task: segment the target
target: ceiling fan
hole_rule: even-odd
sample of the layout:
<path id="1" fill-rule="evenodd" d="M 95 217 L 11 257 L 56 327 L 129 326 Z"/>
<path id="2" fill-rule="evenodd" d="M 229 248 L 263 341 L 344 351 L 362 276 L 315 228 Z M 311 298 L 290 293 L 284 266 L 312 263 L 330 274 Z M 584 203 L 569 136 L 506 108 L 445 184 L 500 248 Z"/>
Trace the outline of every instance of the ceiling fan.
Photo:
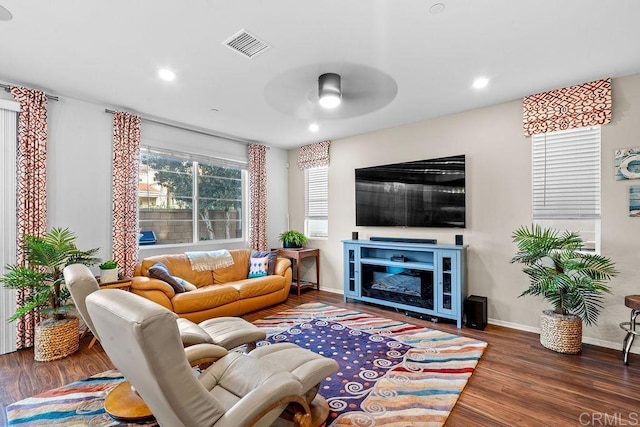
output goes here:
<path id="1" fill-rule="evenodd" d="M 267 103 L 284 114 L 306 120 L 335 120 L 355 117 L 370 113 L 386 106 L 395 98 L 398 88 L 394 79 L 382 71 L 364 65 L 344 63 L 309 65 L 284 72 L 267 83 L 264 93 Z M 324 107 L 321 103 L 328 103 L 329 107 Z"/>

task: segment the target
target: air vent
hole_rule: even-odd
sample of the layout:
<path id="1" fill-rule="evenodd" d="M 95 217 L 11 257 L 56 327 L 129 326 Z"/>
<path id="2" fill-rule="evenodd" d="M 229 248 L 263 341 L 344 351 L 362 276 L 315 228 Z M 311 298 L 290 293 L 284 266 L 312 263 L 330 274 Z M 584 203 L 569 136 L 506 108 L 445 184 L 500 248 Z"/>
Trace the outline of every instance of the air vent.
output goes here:
<path id="1" fill-rule="evenodd" d="M 270 48 L 270 46 L 265 42 L 252 35 L 243 29 L 238 32 L 222 43 L 231 49 L 250 59 Z"/>

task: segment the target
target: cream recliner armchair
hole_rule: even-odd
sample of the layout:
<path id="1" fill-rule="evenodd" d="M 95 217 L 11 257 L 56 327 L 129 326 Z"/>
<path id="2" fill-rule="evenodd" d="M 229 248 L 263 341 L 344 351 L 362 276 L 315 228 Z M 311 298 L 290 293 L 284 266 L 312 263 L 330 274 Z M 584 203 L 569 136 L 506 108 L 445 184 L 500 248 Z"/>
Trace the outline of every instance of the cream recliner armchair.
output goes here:
<path id="1" fill-rule="evenodd" d="M 294 421 L 298 425 L 307 425 L 312 422 L 308 402 L 309 384 L 290 372 L 291 366 L 276 365 L 262 355 L 258 357 L 235 352 L 228 353 L 224 348 L 211 344 L 196 345 L 200 352 L 210 351 L 212 356 L 220 358 L 197 378 L 187 360 L 176 322 L 176 314 L 144 298 L 120 290 L 108 289 L 90 294 L 86 299 L 87 310 L 107 355 L 144 400 L 161 426 L 184 427 L 214 426 L 218 427 L 265 426 L 271 425 L 287 407 L 295 409 Z M 324 377 L 337 372 L 337 362 L 298 348 L 296 354 L 310 358 L 304 366 L 320 364 L 319 368 L 304 374 L 310 377 Z M 270 353 L 276 354 L 279 347 L 276 343 Z M 282 351 L 293 351 L 286 343 Z"/>
<path id="2" fill-rule="evenodd" d="M 185 318 L 176 319 L 179 328 L 182 341 L 185 347 L 206 343 L 217 344 L 229 350 L 246 344 L 246 352 L 254 349 L 257 341 L 263 340 L 267 337 L 264 331 L 241 318 L 235 317 L 218 317 L 196 324 Z M 71 264 L 63 269 L 64 280 L 80 316 L 94 336 L 89 348 L 91 348 L 98 335 L 87 312 L 85 300 L 87 296 L 100 289 L 99 284 L 89 268 L 82 264 Z"/>

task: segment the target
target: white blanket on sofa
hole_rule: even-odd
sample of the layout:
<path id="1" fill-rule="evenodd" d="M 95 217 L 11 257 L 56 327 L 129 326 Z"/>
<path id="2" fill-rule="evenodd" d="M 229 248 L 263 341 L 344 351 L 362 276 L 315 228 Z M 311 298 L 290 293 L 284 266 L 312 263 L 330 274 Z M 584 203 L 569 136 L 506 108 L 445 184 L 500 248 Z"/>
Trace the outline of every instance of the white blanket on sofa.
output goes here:
<path id="1" fill-rule="evenodd" d="M 211 251 L 185 252 L 186 256 L 188 257 L 193 271 L 202 271 L 213 270 L 230 266 L 234 264 L 233 258 L 228 250 L 222 249 L 223 250 Z"/>

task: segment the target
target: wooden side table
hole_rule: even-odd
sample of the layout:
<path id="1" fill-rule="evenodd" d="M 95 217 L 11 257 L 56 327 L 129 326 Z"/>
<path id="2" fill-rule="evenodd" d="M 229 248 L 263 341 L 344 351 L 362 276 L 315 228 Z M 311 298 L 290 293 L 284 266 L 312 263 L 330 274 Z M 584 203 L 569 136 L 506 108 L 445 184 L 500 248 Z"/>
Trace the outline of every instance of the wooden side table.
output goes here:
<path id="1" fill-rule="evenodd" d="M 116 281 L 110 282 L 104 283 L 106 284 L 101 284 L 99 276 L 95 276 L 99 286 L 100 286 L 100 290 L 105 289 L 120 289 L 125 291 L 129 291 L 132 283 L 132 279 L 128 277 L 124 277 Z M 97 339 L 94 335 L 88 347 L 89 349 L 93 347 Z M 80 338 L 83 338 L 89 329 L 88 326 L 82 334 Z"/>
<path id="2" fill-rule="evenodd" d="M 104 284 L 101 283 L 99 277 L 95 277 L 101 289 L 121 289 L 126 291 L 130 290 L 132 279 L 128 277 L 124 277 L 116 281 L 104 283 Z"/>
<path id="3" fill-rule="evenodd" d="M 319 249 L 305 248 L 298 249 L 288 248 L 277 248 L 278 254 L 279 256 L 289 258 L 294 265 L 295 273 L 296 271 L 295 277 L 292 281 L 292 286 L 297 287 L 297 294 L 299 297 L 301 288 L 314 287 L 319 291 L 320 269 L 320 264 Z M 303 258 L 314 257 L 316 265 L 316 283 L 300 280 L 300 262 Z"/>

